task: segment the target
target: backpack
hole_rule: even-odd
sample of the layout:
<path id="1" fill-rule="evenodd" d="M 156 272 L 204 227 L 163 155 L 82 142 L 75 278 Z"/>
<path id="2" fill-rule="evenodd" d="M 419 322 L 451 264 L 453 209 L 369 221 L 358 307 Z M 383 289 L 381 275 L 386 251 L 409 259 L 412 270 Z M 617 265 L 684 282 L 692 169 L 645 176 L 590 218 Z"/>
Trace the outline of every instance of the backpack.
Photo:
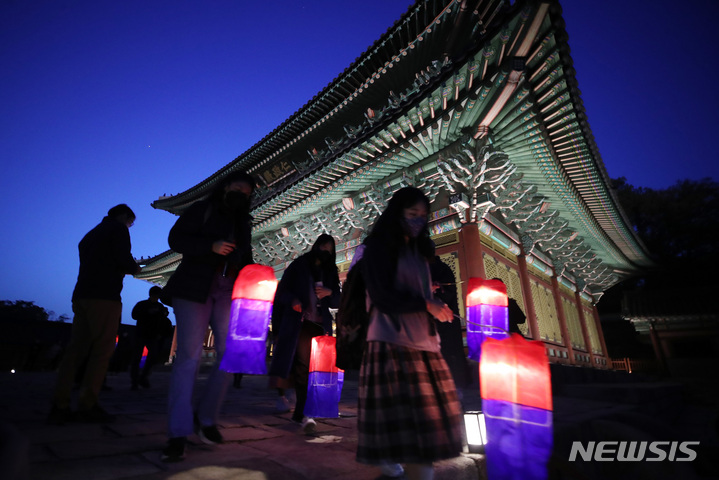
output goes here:
<path id="1" fill-rule="evenodd" d="M 366 308 L 366 288 L 361 268 L 362 258 L 350 270 L 343 285 L 338 310 L 335 317 L 337 337 L 336 346 L 336 366 L 343 370 L 359 369 L 366 344 L 366 339 L 370 316 Z"/>

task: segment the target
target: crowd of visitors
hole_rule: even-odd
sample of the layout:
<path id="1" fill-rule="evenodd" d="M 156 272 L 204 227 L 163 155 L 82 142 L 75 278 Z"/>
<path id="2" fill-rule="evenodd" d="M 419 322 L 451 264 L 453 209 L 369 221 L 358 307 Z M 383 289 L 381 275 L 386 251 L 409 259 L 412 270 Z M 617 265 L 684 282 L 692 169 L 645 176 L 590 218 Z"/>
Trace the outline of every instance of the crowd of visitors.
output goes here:
<path id="1" fill-rule="evenodd" d="M 428 229 L 429 200 L 420 189 L 406 186 L 396 192 L 369 232 L 351 265 L 363 280 L 367 325 L 359 372 L 358 434 L 357 462 L 379 466 L 384 477 L 432 479 L 432 462 L 457 456 L 462 449 L 461 391 L 468 383 L 468 370 L 462 342 L 454 272 L 437 257 Z M 234 172 L 223 179 L 209 196 L 189 206 L 169 231 L 168 246 L 183 258 L 164 288 L 151 287 L 148 298 L 134 306 L 132 316 L 137 322 L 130 364 L 131 389 L 150 388 L 149 376 L 163 344 L 173 332 L 167 305 L 175 311 L 174 355 L 167 407 L 167 443 L 160 456 L 165 463 L 184 460 L 188 436 L 195 432 L 204 444 L 224 443 L 217 425 L 223 400 L 233 375 L 220 369 L 228 333 L 233 287 L 241 268 L 252 263 L 250 204 L 256 182 L 245 172 Z M 117 205 L 80 243 L 80 271 L 73 298 L 74 316 L 72 338 L 61 363 L 48 423 L 61 424 L 71 421 L 106 423 L 115 419 L 99 405 L 98 397 L 112 352 L 122 310 L 120 295 L 124 274 L 136 274 L 140 269 L 130 253 L 129 229 L 136 217 L 127 205 Z M 339 307 L 341 292 L 334 237 L 321 233 L 308 252 L 298 257 L 286 268 L 275 292 L 271 319 L 272 351 L 268 387 L 278 389 L 278 411 L 287 411 L 292 407 L 286 391 L 293 388 L 296 397 L 292 418 L 307 435 L 315 432 L 315 420 L 305 415 L 312 337 L 334 334 L 332 309 Z M 194 388 L 208 328 L 213 332 L 216 361 L 203 391 L 195 396 Z M 71 390 L 76 376 L 81 386 L 76 411 L 71 411 Z M 242 374 L 234 375 L 234 386 L 240 389 Z"/>

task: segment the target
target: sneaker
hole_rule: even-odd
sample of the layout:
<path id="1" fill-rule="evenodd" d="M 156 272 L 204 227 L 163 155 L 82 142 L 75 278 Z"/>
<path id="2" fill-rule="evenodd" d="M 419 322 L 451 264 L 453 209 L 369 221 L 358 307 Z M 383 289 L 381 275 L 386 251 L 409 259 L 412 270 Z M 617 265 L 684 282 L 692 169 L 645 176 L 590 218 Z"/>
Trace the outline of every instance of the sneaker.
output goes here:
<path id="1" fill-rule="evenodd" d="M 194 417 L 194 423 L 195 431 L 198 436 L 203 443 L 210 445 L 220 444 L 224 443 L 224 439 L 215 425 L 207 426 L 202 426 L 199 421 L 199 420 L 196 414 Z"/>
<path id="2" fill-rule="evenodd" d="M 90 408 L 83 410 L 78 410 L 76 413 L 75 420 L 81 423 L 111 423 L 116 420 L 116 416 L 108 413 L 97 404 Z"/>
<path id="3" fill-rule="evenodd" d="M 72 414 L 70 408 L 59 408 L 54 405 L 50 411 L 46 420 L 46 424 L 51 425 L 63 425 L 69 421 L 70 421 Z"/>
<path id="4" fill-rule="evenodd" d="M 316 433 L 317 426 L 315 420 L 309 417 L 304 417 L 300 424 L 303 431 L 306 435 L 310 435 Z"/>
<path id="5" fill-rule="evenodd" d="M 161 455 L 161 461 L 170 463 L 171 462 L 178 462 L 184 460 L 185 456 L 186 437 L 176 437 L 174 438 L 170 438 L 168 442 L 166 447 L 162 450 Z"/>
<path id="6" fill-rule="evenodd" d="M 289 412 L 291 408 L 289 400 L 284 396 L 280 396 L 277 400 L 276 405 L 276 411 L 279 413 L 284 413 Z"/>
<path id="7" fill-rule="evenodd" d="M 405 473 L 403 468 L 401 464 L 395 463 L 383 463 L 380 467 L 382 475 L 379 479 L 405 479 Z"/>

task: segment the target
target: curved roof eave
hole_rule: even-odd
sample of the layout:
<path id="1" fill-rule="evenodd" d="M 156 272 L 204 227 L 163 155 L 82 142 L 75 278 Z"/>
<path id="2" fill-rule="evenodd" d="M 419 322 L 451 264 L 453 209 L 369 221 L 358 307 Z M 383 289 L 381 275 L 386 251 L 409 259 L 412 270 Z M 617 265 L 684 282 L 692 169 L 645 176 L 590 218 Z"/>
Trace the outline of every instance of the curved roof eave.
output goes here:
<path id="1" fill-rule="evenodd" d="M 543 192 L 565 216 L 578 219 L 574 224 L 588 236 L 595 247 L 622 252 L 613 264 L 625 272 L 650 264 L 645 248 L 632 229 L 611 188 L 610 181 L 587 121 L 574 73 L 559 5 L 555 2 L 528 1 L 517 1 L 511 9 L 500 9 L 501 2 L 490 3 L 486 12 L 493 26 L 483 38 L 485 42 L 461 46 L 463 56 L 468 49 L 486 54 L 493 45 L 500 46 L 499 38 L 505 42 L 503 27 L 541 4 L 550 5 L 527 60 L 524 91 L 517 90 L 511 104 L 489 124 L 495 130 L 498 145 L 510 151 L 530 179 L 540 183 Z M 329 131 L 336 135 L 338 125 L 332 130 L 325 121 L 338 112 L 355 98 L 361 107 L 374 106 L 399 92 L 385 76 L 371 76 L 352 93 L 329 106 L 322 100 L 332 96 L 333 89 L 367 74 L 357 75 L 361 66 L 367 64 L 380 65 L 375 73 L 390 69 L 381 60 L 392 54 L 381 50 L 399 29 L 422 12 L 445 12 L 443 19 L 446 26 L 456 26 L 454 12 L 447 8 L 457 2 L 428 1 L 414 6 L 346 70 L 302 108 L 257 144 L 212 176 L 182 194 L 159 199 L 152 206 L 177 213 L 205 194 L 215 180 L 234 168 L 256 169 L 272 159 L 259 153 L 274 149 L 273 154 L 301 151 L 301 138 L 313 130 L 312 143 Z M 320 177 L 337 178 L 338 173 L 368 172 L 360 160 L 337 166 L 354 151 L 373 153 L 371 147 L 394 138 L 393 134 L 382 137 L 391 128 L 396 132 L 400 117 L 411 115 L 413 106 L 390 110 L 391 116 L 372 123 L 365 115 L 364 134 L 351 140 L 349 132 L 336 142 L 341 150 L 333 150 L 331 143 L 317 155 L 315 167 L 281 183 L 282 189 L 273 191 L 266 189 L 254 206 L 253 211 L 282 211 L 284 203 L 268 210 L 282 195 L 293 195 L 293 212 L 282 212 L 297 216 L 338 201 L 345 192 L 362 188 L 383 175 L 391 175 L 392 169 L 376 169 L 376 177 L 366 176 L 365 181 L 330 193 L 324 188 L 304 188 L 311 179 Z M 413 29 L 426 37 L 424 42 L 410 55 L 409 72 L 395 68 L 393 75 L 407 79 L 413 68 L 423 68 L 441 49 L 429 49 L 430 40 L 448 33 L 436 27 L 433 37 L 426 26 Z M 455 79 L 444 65 L 437 65 L 429 84 L 415 91 L 414 102 L 427 101 L 445 80 Z M 261 215 L 259 223 L 269 227 L 275 214 Z M 543 156 L 551 161 L 551 172 L 539 163 Z M 532 103 L 526 108 L 532 116 L 520 115 L 524 103 Z M 317 121 L 309 127 L 302 120 L 311 116 Z M 369 78 L 385 83 L 381 89 L 370 83 Z M 543 151 L 527 147 L 537 140 Z M 259 163 L 250 166 L 251 158 L 260 158 Z M 395 49 L 395 57 L 401 55 L 401 49 Z M 282 221 L 292 220 L 286 214 Z M 342 120 L 352 123 L 347 115 Z M 555 56 L 551 62 L 543 60 Z"/>
<path id="2" fill-rule="evenodd" d="M 391 69 L 400 64 L 410 64 L 403 72 L 405 77 L 414 77 L 416 70 L 430 66 L 430 60 L 437 57 L 436 52 L 443 50 L 443 41 L 453 36 L 452 27 L 456 24 L 440 22 L 443 16 L 455 20 L 452 9 L 456 6 L 459 10 L 459 1 L 428 0 L 417 2 L 376 41 L 348 67 L 322 90 L 280 125 L 245 152 L 201 182 L 179 194 L 161 197 L 152 203 L 152 207 L 178 214 L 192 203 L 208 195 L 215 182 L 233 170 L 244 169 L 251 173 L 317 128 L 327 130 L 326 119 L 335 115 L 334 123 L 341 133 L 345 123 L 356 123 L 357 117 L 362 118 L 367 107 L 356 108 L 342 119 L 340 113 L 364 102 L 385 101 L 393 86 L 400 82 L 388 82 L 379 89 L 380 72 Z M 485 10 L 484 18 L 492 22 L 500 10 L 508 10 L 502 0 L 491 0 Z M 325 135 L 315 134 L 312 143 L 324 146 Z M 440 41 L 430 41 L 437 38 L 441 37 Z"/>

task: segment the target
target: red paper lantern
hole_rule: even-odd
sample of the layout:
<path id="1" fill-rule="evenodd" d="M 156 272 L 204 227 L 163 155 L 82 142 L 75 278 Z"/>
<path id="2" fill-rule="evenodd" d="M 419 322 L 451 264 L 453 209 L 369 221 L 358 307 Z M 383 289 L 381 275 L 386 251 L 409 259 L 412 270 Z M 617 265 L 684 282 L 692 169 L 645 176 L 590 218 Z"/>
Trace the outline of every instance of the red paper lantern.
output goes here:
<path id="1" fill-rule="evenodd" d="M 508 338 L 498 340 L 490 338 L 484 342 L 480 366 L 480 387 L 487 432 L 486 452 L 488 477 L 494 480 L 526 479 L 537 480 L 546 479 L 548 475 L 547 466 L 553 445 L 551 380 L 549 365 L 544 344 L 538 341 L 528 341 L 518 334 L 513 334 Z"/>
<path id="2" fill-rule="evenodd" d="M 277 288 L 278 282 L 275 277 L 273 267 L 257 264 L 251 264 L 246 266 L 242 269 L 235 282 L 233 289 L 232 300 L 238 299 L 259 300 L 272 302 Z"/>
<path id="3" fill-rule="evenodd" d="M 486 338 L 502 339 L 508 336 L 509 325 L 508 316 L 508 299 L 506 286 L 501 280 L 486 280 L 474 277 L 469 279 L 466 303 L 467 307 L 467 334 L 468 356 L 472 360 L 480 361 L 482 345 Z"/>
<path id="4" fill-rule="evenodd" d="M 143 349 L 143 351 L 139 365 L 140 368 L 143 368 L 146 362 L 148 353 L 148 350 L 146 346 L 144 346 Z"/>
<path id="5" fill-rule="evenodd" d="M 336 338 L 328 335 L 312 337 L 312 343 L 309 370 L 308 393 L 304 413 L 310 417 L 337 418 L 339 414 L 338 405 L 340 399 L 344 375 L 344 371 L 336 367 Z"/>
<path id="6" fill-rule="evenodd" d="M 258 264 L 250 264 L 241 270 L 235 282 L 233 290 L 229 329 L 225 352 L 219 369 L 235 373 L 258 374 L 267 374 L 266 359 L 266 342 L 275 291 L 278 283 L 271 267 Z"/>

